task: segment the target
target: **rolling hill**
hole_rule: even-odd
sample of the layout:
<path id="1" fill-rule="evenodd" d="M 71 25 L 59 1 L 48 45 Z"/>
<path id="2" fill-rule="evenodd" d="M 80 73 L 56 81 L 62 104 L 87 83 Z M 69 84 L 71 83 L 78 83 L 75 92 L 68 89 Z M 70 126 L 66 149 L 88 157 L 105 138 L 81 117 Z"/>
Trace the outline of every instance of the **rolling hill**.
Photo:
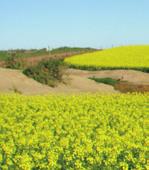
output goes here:
<path id="1" fill-rule="evenodd" d="M 96 51 L 96 52 L 79 55 L 76 55 L 65 59 L 65 62 L 72 66 L 77 68 L 90 69 L 138 69 L 144 71 L 149 71 L 149 45 L 142 45 L 140 46 L 129 46 L 117 47 L 100 51 Z"/>

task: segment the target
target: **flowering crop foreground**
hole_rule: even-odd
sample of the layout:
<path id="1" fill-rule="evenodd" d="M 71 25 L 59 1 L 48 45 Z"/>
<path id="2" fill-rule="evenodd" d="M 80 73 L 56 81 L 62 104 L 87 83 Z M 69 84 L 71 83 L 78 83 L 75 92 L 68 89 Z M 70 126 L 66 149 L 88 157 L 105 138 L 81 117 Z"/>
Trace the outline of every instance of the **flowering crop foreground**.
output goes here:
<path id="1" fill-rule="evenodd" d="M 0 169 L 21 170 L 31 170 L 40 169 L 44 170 L 48 169 L 57 170 L 57 169 L 70 170 L 76 169 L 77 170 L 124 170 L 131 169 L 138 170 L 149 169 L 147 162 L 149 151 L 149 136 L 147 126 L 147 119 L 149 115 L 149 93 L 144 94 L 125 94 L 103 95 L 94 95 L 58 96 L 38 96 L 30 97 L 18 95 L 0 95 Z"/>

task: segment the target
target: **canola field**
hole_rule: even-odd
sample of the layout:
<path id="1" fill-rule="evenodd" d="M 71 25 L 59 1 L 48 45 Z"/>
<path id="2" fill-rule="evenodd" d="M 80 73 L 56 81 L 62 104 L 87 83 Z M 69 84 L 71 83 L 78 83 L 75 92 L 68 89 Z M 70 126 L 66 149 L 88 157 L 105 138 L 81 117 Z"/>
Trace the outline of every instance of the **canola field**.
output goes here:
<path id="1" fill-rule="evenodd" d="M 84 95 L 68 96 L 38 96 L 30 97 L 18 95 L 0 95 L 0 169 L 7 170 L 34 170 L 38 169 L 45 170 L 49 169 L 54 170 L 64 169 L 71 170 L 132 170 L 145 170 L 149 169 L 148 163 L 149 149 L 149 132 L 147 128 L 149 115 L 149 96 L 147 92 L 146 94 L 124 94 L 102 95 L 96 94 L 92 95 L 88 94 Z"/>
<path id="2" fill-rule="evenodd" d="M 78 55 L 70 57 L 65 59 L 65 62 L 72 66 L 77 67 L 83 68 L 87 68 L 92 67 L 98 69 L 102 68 L 103 69 L 114 68 L 112 69 L 120 68 L 129 69 L 129 68 L 149 70 L 149 45 L 143 46 L 131 46 L 117 47 L 113 48 L 86 54 Z"/>

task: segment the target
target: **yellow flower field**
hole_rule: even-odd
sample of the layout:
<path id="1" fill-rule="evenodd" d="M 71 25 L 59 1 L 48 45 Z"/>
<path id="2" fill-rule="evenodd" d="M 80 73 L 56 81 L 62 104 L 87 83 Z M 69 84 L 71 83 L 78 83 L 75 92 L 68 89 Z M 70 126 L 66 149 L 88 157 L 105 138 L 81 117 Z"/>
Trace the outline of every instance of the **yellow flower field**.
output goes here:
<path id="1" fill-rule="evenodd" d="M 56 170 L 61 169 L 74 170 L 88 170 L 95 169 L 93 170 L 105 169 L 118 170 L 123 169 L 146 170 L 148 169 L 147 165 L 149 140 L 149 136 L 147 127 L 149 112 L 149 95 L 147 94 L 131 94 L 95 95 L 59 96 L 40 96 L 30 97 L 18 95 L 0 95 L 0 169 L 21 170 L 29 170 L 40 169 L 44 170 L 49 169 Z"/>
<path id="2" fill-rule="evenodd" d="M 149 68 L 149 45 L 143 46 L 131 46 L 117 47 L 109 49 L 103 50 L 104 51 L 99 51 L 92 53 L 85 54 L 73 56 L 65 59 L 65 62 L 71 65 L 77 66 L 81 66 L 103 68 Z"/>

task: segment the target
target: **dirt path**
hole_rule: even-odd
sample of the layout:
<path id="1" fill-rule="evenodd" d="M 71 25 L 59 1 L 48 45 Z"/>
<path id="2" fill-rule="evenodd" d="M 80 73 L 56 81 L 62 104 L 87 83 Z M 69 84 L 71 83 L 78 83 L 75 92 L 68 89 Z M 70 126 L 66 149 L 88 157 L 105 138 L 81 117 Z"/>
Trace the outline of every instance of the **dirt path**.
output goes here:
<path id="1" fill-rule="evenodd" d="M 119 92 L 115 90 L 112 86 L 103 84 L 101 83 L 97 83 L 93 80 L 89 80 L 88 77 L 94 77 L 92 76 L 99 77 L 109 77 L 119 79 L 123 77 L 123 80 L 129 81 L 129 82 L 141 84 L 145 84 L 149 85 L 149 74 L 137 71 L 127 70 L 102 71 L 93 71 L 95 72 L 84 71 L 71 69 L 67 70 L 67 75 L 68 75 L 67 79 L 69 80 L 67 84 L 59 84 L 59 86 L 55 88 L 52 88 L 48 86 L 40 84 L 32 79 L 29 78 L 22 74 L 20 70 L 15 70 L 0 68 L 0 92 L 5 92 L 7 93 L 17 91 L 23 94 L 32 95 L 38 94 L 63 93 L 75 93 L 90 92 L 111 93 L 115 93 Z"/>

